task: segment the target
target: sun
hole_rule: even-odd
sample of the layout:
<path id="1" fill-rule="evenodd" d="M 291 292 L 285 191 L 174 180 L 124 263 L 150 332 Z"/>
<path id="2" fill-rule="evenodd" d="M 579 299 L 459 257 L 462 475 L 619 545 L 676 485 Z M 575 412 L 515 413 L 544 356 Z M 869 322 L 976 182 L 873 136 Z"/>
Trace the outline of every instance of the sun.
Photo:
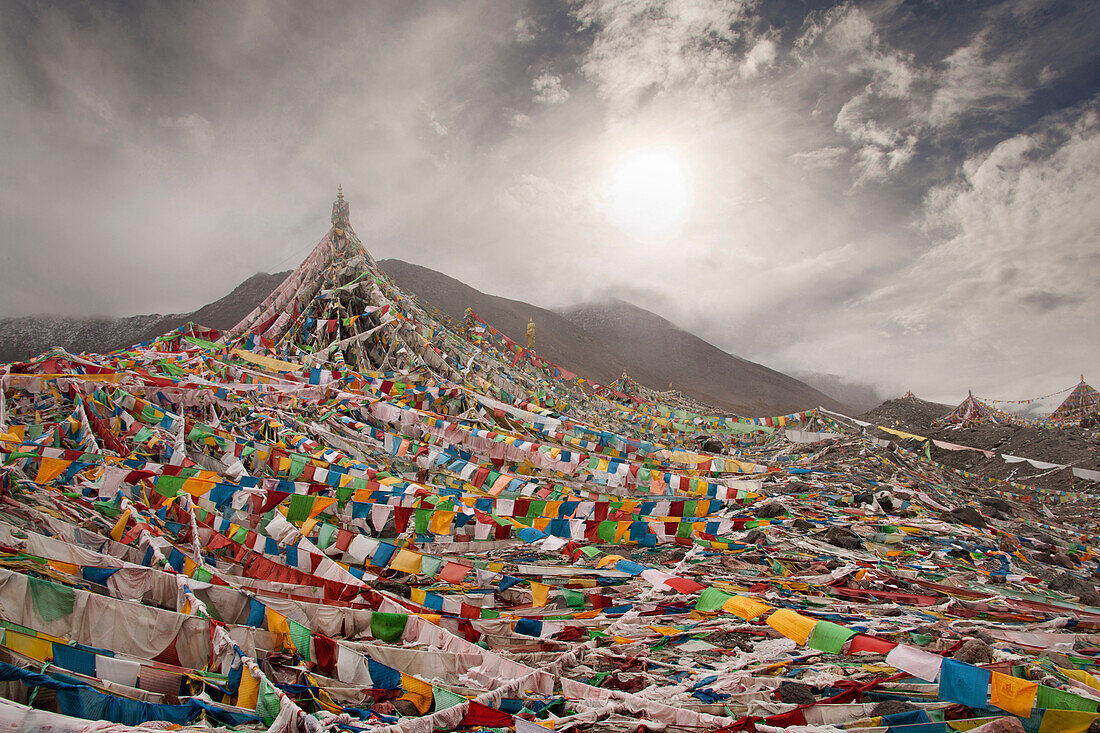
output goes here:
<path id="1" fill-rule="evenodd" d="M 610 173 L 605 190 L 606 214 L 609 222 L 622 231 L 643 239 L 664 239 L 676 233 L 684 222 L 688 213 L 690 193 L 685 168 L 680 158 L 671 151 L 660 149 L 648 149 L 635 152 L 621 160 Z"/>

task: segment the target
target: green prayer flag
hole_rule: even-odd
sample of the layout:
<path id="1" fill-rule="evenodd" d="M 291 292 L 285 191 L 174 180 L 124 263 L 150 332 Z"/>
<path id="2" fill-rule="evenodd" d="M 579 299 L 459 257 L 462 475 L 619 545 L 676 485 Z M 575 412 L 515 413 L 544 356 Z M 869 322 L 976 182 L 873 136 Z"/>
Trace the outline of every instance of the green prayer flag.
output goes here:
<path id="1" fill-rule="evenodd" d="M 43 580 L 32 576 L 28 576 L 28 587 L 36 613 L 46 624 L 72 614 L 75 601 L 75 593 L 72 588 Z"/>
<path id="2" fill-rule="evenodd" d="M 310 653 L 310 630 L 306 627 L 292 619 L 287 618 L 287 622 L 291 639 L 301 658 L 306 661 L 312 661 Z"/>
<path id="3" fill-rule="evenodd" d="M 371 616 L 371 633 L 374 638 L 391 643 L 400 639 L 408 620 L 407 614 L 373 612 Z"/>
<path id="4" fill-rule="evenodd" d="M 572 608 L 583 609 L 585 604 L 583 593 L 573 590 L 565 588 L 561 589 L 562 594 L 565 599 L 568 606 Z"/>
<path id="5" fill-rule="evenodd" d="M 1035 707 L 1047 709 L 1072 710 L 1091 712 L 1097 712 L 1097 706 L 1096 702 L 1070 692 L 1053 688 L 1040 684 L 1038 688 Z"/>
<path id="6" fill-rule="evenodd" d="M 442 557 L 427 555 L 423 555 L 421 562 L 421 573 L 429 577 L 435 577 L 441 569 L 443 562 Z"/>
<path id="7" fill-rule="evenodd" d="M 450 708 L 467 701 L 467 698 L 442 688 L 433 686 L 434 710 L 436 712 Z"/>
<path id="8" fill-rule="evenodd" d="M 275 689 L 265 677 L 260 680 L 260 687 L 257 698 L 255 713 L 264 720 L 264 724 L 270 726 L 271 724 L 278 715 L 280 708 L 280 703 Z"/>
<path id="9" fill-rule="evenodd" d="M 303 522 L 308 519 L 310 512 L 313 508 L 315 497 L 303 494 L 294 494 L 290 496 L 287 516 L 287 520 L 291 522 Z"/>
<path id="10" fill-rule="evenodd" d="M 177 476 L 168 476 L 162 475 L 157 478 L 155 484 L 155 489 L 158 494 L 169 498 L 177 496 L 183 485 L 185 478 Z"/>
<path id="11" fill-rule="evenodd" d="M 839 654 L 846 641 L 857 633 L 847 628 L 831 622 L 820 620 L 815 625 L 807 644 L 811 647 L 828 653 Z"/>
<path id="12" fill-rule="evenodd" d="M 317 544 L 319 548 L 324 549 L 332 545 L 336 539 L 338 530 L 337 528 L 327 523 L 322 523 L 319 528 L 318 535 L 318 540 Z"/>
<path id="13" fill-rule="evenodd" d="M 715 611 L 722 607 L 724 603 L 734 596 L 712 587 L 709 587 L 703 590 L 695 606 L 695 610 L 702 612 L 710 612 Z"/>

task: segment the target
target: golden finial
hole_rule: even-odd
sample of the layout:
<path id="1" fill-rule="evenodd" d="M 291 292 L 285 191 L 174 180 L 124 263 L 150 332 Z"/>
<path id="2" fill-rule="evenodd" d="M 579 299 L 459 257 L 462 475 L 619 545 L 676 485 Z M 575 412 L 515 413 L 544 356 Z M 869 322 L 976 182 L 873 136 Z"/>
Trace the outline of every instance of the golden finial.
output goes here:
<path id="1" fill-rule="evenodd" d="M 342 184 L 338 184 L 338 199 L 342 200 L 344 197 L 342 191 Z"/>

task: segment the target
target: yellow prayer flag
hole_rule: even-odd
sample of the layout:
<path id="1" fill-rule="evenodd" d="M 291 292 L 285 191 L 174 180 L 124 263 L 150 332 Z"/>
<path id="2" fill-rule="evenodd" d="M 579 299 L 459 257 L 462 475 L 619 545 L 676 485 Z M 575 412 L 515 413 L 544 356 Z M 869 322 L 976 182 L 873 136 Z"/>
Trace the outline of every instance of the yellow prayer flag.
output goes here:
<path id="1" fill-rule="evenodd" d="M 238 691 L 237 706 L 243 708 L 251 710 L 255 710 L 260 686 L 259 681 L 254 677 L 246 665 L 242 672 Z"/>
<path id="2" fill-rule="evenodd" d="M 118 541 L 122 538 L 129 519 L 131 515 L 131 511 L 127 509 L 119 518 L 111 531 L 110 536 L 113 540 Z"/>
<path id="3" fill-rule="evenodd" d="M 267 630 L 280 635 L 282 639 L 282 645 L 284 649 L 295 650 L 296 648 L 290 635 L 289 625 L 286 616 L 267 606 L 266 613 L 266 622 Z"/>
<path id="4" fill-rule="evenodd" d="M 620 555 L 607 555 L 599 560 L 597 563 L 597 568 L 603 568 L 607 566 L 615 563 L 626 558 Z"/>
<path id="5" fill-rule="evenodd" d="M 455 516 L 456 512 L 452 511 L 437 511 L 432 513 L 429 523 L 429 532 L 436 534 L 450 534 L 451 525 Z"/>
<path id="6" fill-rule="evenodd" d="M 674 627 L 662 626 L 647 626 L 646 628 L 655 632 L 663 636 L 675 636 L 683 633 L 683 631 Z"/>
<path id="7" fill-rule="evenodd" d="M 405 691 L 398 699 L 411 701 L 422 716 L 428 712 L 431 706 L 433 695 L 431 685 L 410 675 L 400 672 L 401 686 Z"/>
<path id="8" fill-rule="evenodd" d="M 766 623 L 781 634 L 801 645 L 806 643 L 817 621 L 788 609 L 779 609 L 773 613 L 766 619 Z"/>
<path id="9" fill-rule="evenodd" d="M 1100 717 L 1100 714 L 1082 711 L 1078 711 L 1054 709 L 1047 709 L 1043 715 L 1038 733 L 1086 733 L 1093 721 Z"/>
<path id="10" fill-rule="evenodd" d="M 1068 677 L 1095 689 L 1100 689 L 1100 685 L 1093 675 L 1084 670 L 1071 669 L 1067 669 L 1059 667 L 1059 671 Z"/>
<path id="11" fill-rule="evenodd" d="M 72 575 L 78 574 L 81 570 L 81 566 L 74 564 L 57 560 L 48 560 L 49 566 L 60 572 Z"/>
<path id="12" fill-rule="evenodd" d="M 6 629 L 5 634 L 5 646 L 13 651 L 39 661 L 43 661 L 52 657 L 53 651 L 52 643 L 48 640 Z"/>
<path id="13" fill-rule="evenodd" d="M 185 492 L 194 497 L 202 497 L 207 495 L 214 486 L 213 482 L 202 480 L 198 478 L 192 477 L 185 480 L 182 487 Z"/>
<path id="14" fill-rule="evenodd" d="M 391 562 L 389 567 L 400 572 L 411 573 L 415 574 L 420 572 L 421 568 L 422 554 L 402 548 L 397 553 Z"/>
<path id="15" fill-rule="evenodd" d="M 532 581 L 530 582 L 533 598 L 533 605 L 536 607 L 543 607 L 546 605 L 551 587 L 552 586 Z"/>
<path id="16" fill-rule="evenodd" d="M 746 620 L 751 620 L 769 611 L 772 607 L 753 598 L 744 596 L 739 596 L 735 595 L 723 604 L 722 609 L 727 612 L 738 616 Z"/>

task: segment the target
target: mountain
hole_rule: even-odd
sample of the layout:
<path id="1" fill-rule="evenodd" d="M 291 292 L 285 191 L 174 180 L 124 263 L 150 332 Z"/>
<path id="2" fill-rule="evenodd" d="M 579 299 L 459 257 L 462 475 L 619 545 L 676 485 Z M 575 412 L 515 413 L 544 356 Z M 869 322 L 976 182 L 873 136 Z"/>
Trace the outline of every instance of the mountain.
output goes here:
<path id="1" fill-rule="evenodd" d="M 801 381 L 858 411 L 865 411 L 870 410 L 884 402 L 886 397 L 879 392 L 877 387 L 870 384 L 848 380 L 840 375 L 806 371 L 792 371 L 790 375 Z"/>
<path id="2" fill-rule="evenodd" d="M 562 311 L 563 316 L 595 336 L 604 346 L 627 362 L 629 375 L 647 386 L 665 390 L 669 385 L 699 400 L 748 415 L 773 415 L 820 406 L 842 411 L 850 408 L 808 385 L 780 372 L 727 353 L 655 314 L 632 304 L 617 300 L 579 305 Z"/>
<path id="3" fill-rule="evenodd" d="M 276 274 L 259 273 L 242 282 L 230 294 L 191 313 L 162 315 L 154 314 L 115 318 L 89 318 L 43 315 L 0 319 L 0 362 L 23 360 L 57 345 L 75 354 L 84 351 L 106 352 L 143 342 L 191 321 L 210 327 L 222 329 L 234 326 L 274 289 L 290 272 Z"/>
<path id="4" fill-rule="evenodd" d="M 806 384 L 784 374 L 727 353 L 646 310 L 622 301 L 577 306 L 557 313 L 522 302 L 488 295 L 428 268 L 391 259 L 378 263 L 400 288 L 416 295 L 419 301 L 459 321 L 467 307 L 472 307 L 482 318 L 516 341 L 525 342 L 528 318 L 535 319 L 535 348 L 541 355 L 580 374 L 606 383 L 618 377 L 624 370 L 641 383 L 654 389 L 666 389 L 669 384 L 693 398 L 746 415 L 775 415 L 818 406 L 844 411 L 850 408 Z"/>
<path id="5" fill-rule="evenodd" d="M 582 305 L 556 312 L 519 301 L 486 294 L 435 270 L 393 259 L 380 261 L 381 268 L 400 288 L 416 296 L 421 304 L 459 322 L 468 306 L 474 309 L 483 319 L 518 342 L 525 343 L 527 322 L 534 319 L 536 350 L 547 359 L 593 380 L 609 384 L 625 371 L 646 386 L 665 390 L 669 384 L 691 397 L 744 415 L 775 415 L 818 406 L 849 412 L 856 411 L 797 379 L 723 351 L 653 313 L 621 301 Z M 285 272 L 275 274 L 259 273 L 242 282 L 232 293 L 189 314 L 157 314 L 117 318 L 84 318 L 41 316 L 0 319 L 0 361 L 22 360 L 57 345 L 75 353 L 83 351 L 109 351 L 145 341 L 190 321 L 218 329 L 232 328 L 290 274 Z"/>
<path id="6" fill-rule="evenodd" d="M 609 383 L 621 375 L 627 363 L 610 351 L 593 335 L 555 312 L 523 302 L 486 294 L 440 272 L 421 266 L 394 259 L 379 261 L 380 267 L 401 289 L 416 296 L 421 305 L 438 311 L 457 323 L 462 320 L 467 307 L 471 308 L 484 320 L 517 342 L 526 343 L 526 331 L 529 320 L 535 320 L 535 350 L 545 358 L 597 382 Z"/>

